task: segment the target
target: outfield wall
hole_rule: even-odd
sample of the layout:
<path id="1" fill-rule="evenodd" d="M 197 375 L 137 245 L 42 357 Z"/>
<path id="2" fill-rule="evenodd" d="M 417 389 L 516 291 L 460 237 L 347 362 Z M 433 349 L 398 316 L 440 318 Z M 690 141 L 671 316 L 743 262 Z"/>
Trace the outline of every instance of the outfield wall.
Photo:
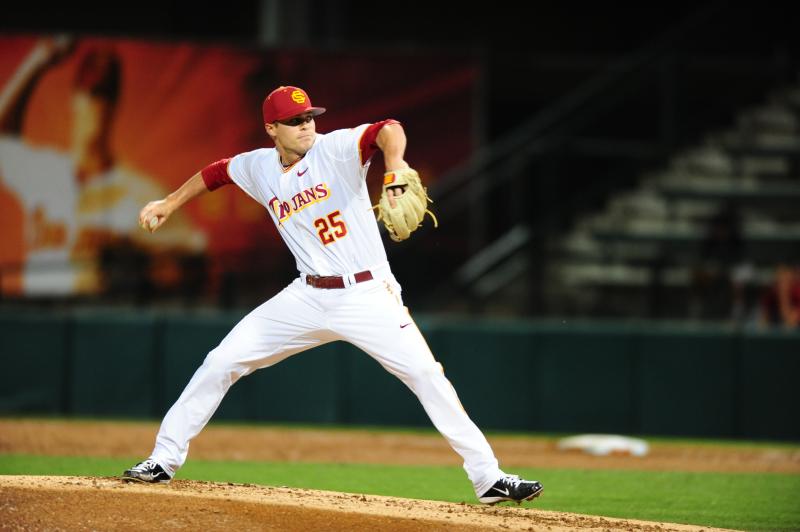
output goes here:
<path id="1" fill-rule="evenodd" d="M 714 327 L 692 328 L 671 325 L 460 321 L 430 318 L 417 321 L 472 418 L 484 429 L 786 439 L 800 439 L 800 385 L 800 334 L 779 331 L 751 332 Z M 161 418 L 211 348 L 218 343 L 242 315 L 202 315 L 126 314 L 115 311 L 58 315 L 0 315 L 0 415 L 30 414 Z M 240 380 L 232 389 L 216 414 L 216 419 L 284 422 L 431 426 L 416 398 L 372 359 L 347 343 L 335 342 L 301 354 Z"/>

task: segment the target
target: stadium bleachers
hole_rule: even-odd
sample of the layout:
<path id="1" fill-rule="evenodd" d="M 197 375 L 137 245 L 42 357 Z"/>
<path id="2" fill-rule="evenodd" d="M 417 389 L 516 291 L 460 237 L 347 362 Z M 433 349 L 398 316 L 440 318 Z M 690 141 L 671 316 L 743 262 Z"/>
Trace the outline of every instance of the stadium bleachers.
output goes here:
<path id="1" fill-rule="evenodd" d="M 800 169 L 800 84 L 774 90 L 761 105 L 740 110 L 733 129 L 709 133 L 700 144 L 687 148 L 671 157 L 667 165 L 642 175 L 636 187 L 612 196 L 601 211 L 578 219 L 572 230 L 555 244 L 547 269 L 548 299 L 567 313 L 596 314 L 598 310 L 610 314 L 656 317 L 728 319 L 737 311 L 728 304 L 703 312 L 693 308 L 692 298 L 709 296 L 697 293 L 698 271 L 715 269 L 723 276 L 734 276 L 750 293 L 741 319 L 753 318 L 758 291 L 769 283 L 777 263 L 800 261 Z M 716 289 L 730 290 L 724 281 Z M 717 293 L 711 295 L 723 300 L 727 294 Z"/>

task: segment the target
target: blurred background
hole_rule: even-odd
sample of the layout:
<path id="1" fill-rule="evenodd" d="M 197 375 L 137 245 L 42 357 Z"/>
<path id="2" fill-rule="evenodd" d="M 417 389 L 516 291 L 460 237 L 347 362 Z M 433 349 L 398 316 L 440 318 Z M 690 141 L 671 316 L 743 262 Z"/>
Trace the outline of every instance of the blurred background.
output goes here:
<path id="1" fill-rule="evenodd" d="M 391 117 L 404 121 L 410 140 L 408 159 L 424 173 L 442 225 L 404 244 L 386 246 L 410 307 L 420 311 L 567 317 L 627 317 L 781 322 L 788 319 L 770 290 L 781 275 L 796 278 L 800 249 L 800 211 L 798 38 L 778 7 L 694 2 L 635 8 L 534 4 L 519 12 L 455 13 L 458 4 L 438 3 L 386 12 L 368 2 L 275 1 L 243 2 L 221 21 L 214 10 L 171 1 L 148 7 L 93 7 L 87 10 L 18 8 L 3 19 L 0 76 L 4 86 L 2 298 L 4 305 L 124 304 L 247 307 L 261 302 L 293 277 L 293 263 L 260 207 L 235 190 L 223 190 L 188 208 L 180 225 L 158 239 L 144 237 L 132 216 L 145 201 L 162 196 L 211 161 L 268 144 L 258 118 L 259 102 L 272 87 L 289 83 L 302 86 L 330 112 L 318 122 L 321 132 Z M 72 103 L 88 92 L 103 110 L 87 111 Z M 64 32 L 73 39 L 68 43 L 41 42 Z M 69 208 L 64 193 L 78 203 Z"/>
<path id="2" fill-rule="evenodd" d="M 787 11 L 770 3 L 678 2 L 624 7 L 567 2 L 469 8 L 453 1 L 384 6 L 365 1 L 251 0 L 236 3 L 230 11 L 186 2 L 43 6 L 36 2 L 15 6 L 0 19 L 0 293 L 6 357 L 15 349 L 38 354 L 49 349 L 25 347 L 50 322 L 54 350 L 65 344 L 64 371 L 80 374 L 81 347 L 115 353 L 126 342 L 133 363 L 143 350 L 162 371 L 169 351 L 183 352 L 192 323 L 218 319 L 194 353 L 201 357 L 239 315 L 269 298 L 296 275 L 293 261 L 262 208 L 234 187 L 226 187 L 188 206 L 153 238 L 137 228 L 136 215 L 144 203 L 163 196 L 210 162 L 269 144 L 260 123 L 260 101 L 280 84 L 301 85 L 327 113 L 316 122 L 320 132 L 391 118 L 402 121 L 409 136 L 407 160 L 423 174 L 440 228 L 427 224 L 406 243 L 385 245 L 407 305 L 420 317 L 437 357 L 475 356 L 475 370 L 485 370 L 487 352 L 502 352 L 489 363 L 500 369 L 529 368 L 510 379 L 524 388 L 535 374 L 544 403 L 559 400 L 560 410 L 514 411 L 499 421 L 489 404 L 484 415 L 501 428 L 585 429 L 798 438 L 800 428 L 787 409 L 800 399 L 792 384 L 799 368 L 800 297 L 800 38 Z M 8 392 L 5 411 L 81 411 L 74 384 L 53 376 L 62 397 L 42 406 Z M 371 422 L 356 397 L 321 420 Z M 107 321 L 145 315 L 153 322 L 127 332 L 107 327 Z M 174 396 L 156 390 L 144 413 L 158 415 Z M 686 399 L 681 412 L 658 411 L 677 390 Z M 383 162 L 377 155 L 371 168 L 371 191 L 376 199 Z M 584 406 L 598 391 L 609 404 Z M 30 355 L 31 369 L 48 359 Z M 89 315 L 97 329 L 79 327 Z M 185 382 L 183 369 L 168 379 Z M 396 422 L 417 423 L 416 413 Z"/>

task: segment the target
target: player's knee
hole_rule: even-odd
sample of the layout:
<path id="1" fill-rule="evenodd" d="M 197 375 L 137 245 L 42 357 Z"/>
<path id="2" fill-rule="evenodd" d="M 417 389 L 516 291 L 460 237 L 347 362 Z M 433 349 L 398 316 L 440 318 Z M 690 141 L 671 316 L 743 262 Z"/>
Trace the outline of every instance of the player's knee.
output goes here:
<path id="1" fill-rule="evenodd" d="M 434 362 L 410 368 L 406 375 L 407 378 L 411 383 L 416 384 L 427 382 L 442 375 L 443 375 L 443 367 L 437 362 Z"/>
<path id="2" fill-rule="evenodd" d="M 208 353 L 203 363 L 210 372 L 231 377 L 234 382 L 247 373 L 247 368 L 237 363 L 234 357 L 224 349 L 217 347 Z"/>

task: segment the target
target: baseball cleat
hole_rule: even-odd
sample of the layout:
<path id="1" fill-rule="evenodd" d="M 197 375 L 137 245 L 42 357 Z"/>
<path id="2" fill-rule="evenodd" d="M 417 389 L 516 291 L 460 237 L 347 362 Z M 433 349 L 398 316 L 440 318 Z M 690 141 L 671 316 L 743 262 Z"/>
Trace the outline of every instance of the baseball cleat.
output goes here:
<path id="1" fill-rule="evenodd" d="M 169 483 L 172 477 L 157 463 L 151 459 L 147 459 L 124 471 L 121 478 L 126 481 L 134 481 L 148 483 Z"/>
<path id="2" fill-rule="evenodd" d="M 539 496 L 544 489 L 540 482 L 521 479 L 516 475 L 507 475 L 502 477 L 485 493 L 479 498 L 479 502 L 487 504 L 494 504 L 505 501 L 513 501 L 519 504 L 524 500 L 531 500 Z"/>

